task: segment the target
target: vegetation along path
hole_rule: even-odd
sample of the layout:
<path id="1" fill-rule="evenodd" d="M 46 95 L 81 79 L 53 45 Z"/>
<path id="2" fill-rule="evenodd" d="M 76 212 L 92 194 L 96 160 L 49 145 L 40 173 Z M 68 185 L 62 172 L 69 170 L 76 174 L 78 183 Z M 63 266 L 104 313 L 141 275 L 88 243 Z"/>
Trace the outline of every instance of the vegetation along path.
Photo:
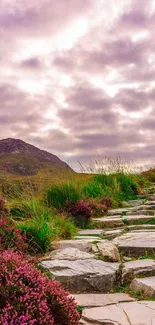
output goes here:
<path id="1" fill-rule="evenodd" d="M 155 185 L 147 190 L 146 195 L 141 196 L 138 200 L 128 202 L 128 206 L 121 209 L 110 210 L 107 216 L 94 219 L 94 225 L 95 229 L 90 229 L 79 231 L 78 236 L 73 240 L 61 241 L 56 249 L 42 259 L 41 264 L 51 272 L 53 278 L 59 280 L 71 293 L 76 299 L 82 314 L 81 320 L 81 324 L 89 325 L 93 324 L 126 325 L 155 325 L 155 216 Z"/>

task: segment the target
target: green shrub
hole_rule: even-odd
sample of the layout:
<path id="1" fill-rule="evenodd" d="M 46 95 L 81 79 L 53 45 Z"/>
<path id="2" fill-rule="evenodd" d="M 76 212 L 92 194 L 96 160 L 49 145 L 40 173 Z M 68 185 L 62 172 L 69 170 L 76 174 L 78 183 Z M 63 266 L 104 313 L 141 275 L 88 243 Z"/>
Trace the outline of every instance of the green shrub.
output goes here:
<path id="1" fill-rule="evenodd" d="M 22 222 L 19 222 L 17 225 L 21 232 L 21 233 L 26 235 L 27 242 L 29 246 L 29 251 L 34 253 L 41 252 L 41 253 L 46 252 L 49 248 L 52 242 L 55 238 L 56 237 L 56 233 L 55 229 L 51 227 L 48 221 L 42 217 L 43 218 L 38 218 L 28 219 Z"/>
<path id="2" fill-rule="evenodd" d="M 104 188 L 108 186 L 113 187 L 115 182 L 115 178 L 114 175 L 98 174 L 99 175 L 95 175 L 94 180 L 95 181 L 98 183 L 100 183 L 102 186 Z"/>
<path id="3" fill-rule="evenodd" d="M 76 235 L 77 230 L 73 222 L 63 216 L 55 216 L 47 215 L 42 214 L 42 215 L 35 216 L 31 219 L 27 219 L 23 221 L 17 223 L 18 228 L 20 229 L 21 233 L 26 235 L 28 246 L 29 244 L 29 251 L 32 252 L 41 252 L 41 253 L 45 252 L 52 246 L 52 242 L 57 240 L 61 238 L 64 239 L 70 239 L 74 236 Z"/>
<path id="4" fill-rule="evenodd" d="M 68 218 L 64 216 L 58 216 L 54 218 L 53 222 L 53 226 L 56 230 L 56 236 L 57 238 L 66 239 L 72 239 L 77 233 L 77 229 L 73 221 Z"/>
<path id="5" fill-rule="evenodd" d="M 79 188 L 74 185 L 70 183 L 67 184 L 62 184 L 54 185 L 50 188 L 47 191 L 47 199 L 48 205 L 53 207 L 57 209 L 58 210 L 64 209 L 67 201 L 70 204 L 72 204 L 79 200 L 80 200 L 80 193 Z"/>
<path id="6" fill-rule="evenodd" d="M 121 192 L 121 196 L 122 200 L 126 200 L 134 198 L 139 193 L 139 189 L 138 185 L 134 179 L 132 175 L 118 174 L 117 173 L 116 177 L 118 184 L 119 182 Z"/>
<path id="7" fill-rule="evenodd" d="M 91 198 L 97 198 L 101 196 L 102 196 L 103 192 L 103 190 L 101 184 L 96 181 L 92 180 L 93 181 L 90 181 L 87 185 L 83 186 L 82 191 L 84 197 Z"/>

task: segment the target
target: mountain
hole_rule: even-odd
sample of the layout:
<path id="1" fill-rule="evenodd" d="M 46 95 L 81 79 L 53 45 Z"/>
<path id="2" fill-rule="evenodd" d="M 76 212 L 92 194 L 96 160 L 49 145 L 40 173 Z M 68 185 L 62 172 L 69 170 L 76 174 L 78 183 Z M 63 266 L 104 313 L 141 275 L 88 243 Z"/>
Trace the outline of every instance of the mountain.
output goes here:
<path id="1" fill-rule="evenodd" d="M 52 173 L 58 170 L 73 171 L 66 163 L 62 161 L 56 156 L 46 151 L 40 149 L 19 139 L 8 138 L 6 139 L 0 140 L 0 173 L 5 172 L 10 174 L 23 175 L 35 175 L 41 170 L 46 169 Z"/>

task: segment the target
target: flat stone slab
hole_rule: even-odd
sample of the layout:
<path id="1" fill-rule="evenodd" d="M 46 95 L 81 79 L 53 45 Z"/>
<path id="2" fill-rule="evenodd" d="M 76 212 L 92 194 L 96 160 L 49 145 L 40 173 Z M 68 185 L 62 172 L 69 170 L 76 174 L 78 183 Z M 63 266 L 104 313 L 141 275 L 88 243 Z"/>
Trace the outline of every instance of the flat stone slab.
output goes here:
<path id="1" fill-rule="evenodd" d="M 118 244 L 119 250 L 128 255 L 135 256 L 135 257 L 145 255 L 148 253 L 150 253 L 155 254 L 155 232 L 147 232 L 147 235 L 146 233 L 142 231 L 143 232 L 130 232 L 126 234 L 121 235 L 121 236 L 114 239 L 113 241 L 117 246 Z"/>
<path id="2" fill-rule="evenodd" d="M 93 235 L 94 236 L 98 235 L 96 236 L 98 236 L 103 234 L 103 230 L 101 229 L 85 229 L 87 230 L 82 230 L 78 232 L 78 235 L 91 236 Z"/>
<path id="3" fill-rule="evenodd" d="M 119 215 L 123 213 L 126 213 L 130 211 L 135 211 L 142 210 L 143 208 L 143 206 L 137 206 L 135 207 L 129 207 L 114 209 L 109 210 L 107 215 L 111 216 L 115 215 Z"/>
<path id="4" fill-rule="evenodd" d="M 106 228 L 110 228 L 121 227 L 127 225 L 131 225 L 139 223 L 139 222 L 144 223 L 150 222 L 154 223 L 154 217 L 151 215 L 145 215 L 141 214 L 139 215 L 132 215 L 120 216 L 106 217 L 98 218 L 94 218 L 94 220 L 96 227 L 101 227 L 102 229 Z"/>
<path id="5" fill-rule="evenodd" d="M 99 260 L 91 259 L 85 260 L 78 260 L 74 261 L 64 260 L 55 260 L 41 261 L 41 265 L 50 271 L 54 279 L 58 280 L 63 284 L 65 288 L 73 292 L 107 292 L 111 291 L 115 287 L 117 280 L 117 276 L 119 269 L 119 263 L 110 263 Z"/>
<path id="6" fill-rule="evenodd" d="M 86 259 L 95 258 L 95 256 L 94 255 L 80 250 L 76 248 L 71 247 L 69 248 L 61 249 L 54 251 L 49 255 L 49 259 L 52 260 L 67 260 L 71 261 L 81 259 Z"/>
<path id="7" fill-rule="evenodd" d="M 83 322 L 80 323 L 82 324 L 88 325 L 92 324 L 117 325 L 155 325 L 155 302 L 151 301 L 135 301 L 133 302 L 125 302 L 103 307 L 89 308 L 84 309 L 83 314 Z"/>
<path id="8" fill-rule="evenodd" d="M 99 241 L 102 239 L 98 236 L 86 236 L 82 235 L 84 236 L 76 236 L 75 239 L 78 240 L 88 240 L 90 242 L 95 241 Z"/>
<path id="9" fill-rule="evenodd" d="M 143 231 L 147 229 L 150 230 L 148 229 L 153 230 L 151 229 L 155 230 L 155 225 L 151 224 L 143 224 L 139 225 L 132 225 L 126 226 L 126 229 L 131 231 L 136 230 L 137 230 Z"/>
<path id="10" fill-rule="evenodd" d="M 102 307 L 113 304 L 116 304 L 120 302 L 127 302 L 136 300 L 127 294 L 123 293 L 101 294 L 93 294 L 89 293 L 91 294 L 82 294 L 72 295 L 75 299 L 77 304 L 83 307 Z"/>
<path id="11" fill-rule="evenodd" d="M 144 204 L 145 200 L 143 199 L 139 199 L 135 200 L 130 200 L 126 202 L 128 203 L 130 207 L 136 207 Z"/>
<path id="12" fill-rule="evenodd" d="M 153 277 L 141 278 L 136 278 L 132 281 L 130 286 L 131 290 L 135 291 L 142 292 L 142 294 L 146 297 L 155 297 L 155 276 L 151 276 Z"/>
<path id="13" fill-rule="evenodd" d="M 128 280 L 129 279 L 133 276 L 141 275 L 146 276 L 150 276 L 155 275 L 155 260 L 149 259 L 145 259 L 143 260 L 137 260 L 124 263 L 122 271 L 122 276 L 123 282 Z"/>
<path id="14" fill-rule="evenodd" d="M 123 229 L 110 230 L 106 231 L 104 231 L 104 236 L 107 238 L 111 238 L 112 239 L 117 238 L 115 237 L 122 235 L 120 234 L 124 233 L 125 229 L 121 228 Z"/>
<path id="15" fill-rule="evenodd" d="M 88 242 L 90 242 L 90 238 L 85 239 L 81 238 L 81 240 L 64 240 L 59 242 L 58 248 L 61 249 L 69 248 L 73 247 L 71 248 L 76 248 L 82 251 L 87 252 L 91 252 L 92 250 L 92 245 Z"/>
<path id="16" fill-rule="evenodd" d="M 104 229 L 105 228 L 109 228 L 122 227 L 124 224 L 121 218 L 117 217 L 103 217 L 101 218 L 95 218 L 92 220 L 96 223 L 95 224 L 96 227 Z"/>

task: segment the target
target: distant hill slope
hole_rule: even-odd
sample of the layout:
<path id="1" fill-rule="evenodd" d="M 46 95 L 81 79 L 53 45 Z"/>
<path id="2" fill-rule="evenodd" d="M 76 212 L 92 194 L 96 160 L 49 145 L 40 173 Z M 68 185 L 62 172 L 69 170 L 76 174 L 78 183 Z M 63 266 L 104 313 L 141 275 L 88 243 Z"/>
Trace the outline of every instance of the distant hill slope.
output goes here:
<path id="1" fill-rule="evenodd" d="M 73 171 L 66 163 L 62 161 L 56 156 L 50 153 L 40 149 L 19 139 L 8 138 L 6 139 L 0 140 L 0 173 L 5 173 L 20 175 L 35 175 L 41 170 L 45 168 L 52 172 L 58 170 Z"/>

